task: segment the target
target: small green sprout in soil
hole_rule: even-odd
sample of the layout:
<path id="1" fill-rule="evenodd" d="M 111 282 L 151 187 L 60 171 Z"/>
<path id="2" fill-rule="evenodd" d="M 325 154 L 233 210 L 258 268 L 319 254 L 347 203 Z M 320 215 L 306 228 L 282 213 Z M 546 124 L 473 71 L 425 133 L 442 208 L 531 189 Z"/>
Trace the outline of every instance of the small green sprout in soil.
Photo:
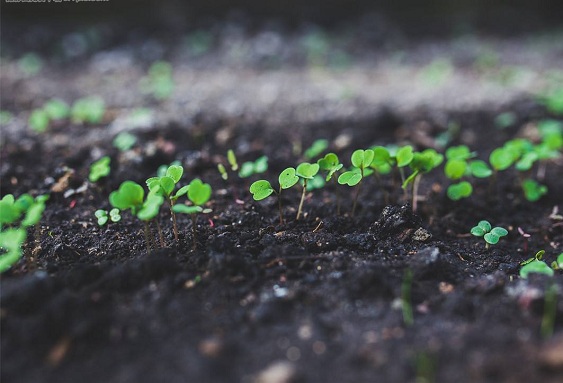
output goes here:
<path id="1" fill-rule="evenodd" d="M 522 262 L 521 267 L 519 274 L 521 278 L 526 279 L 530 273 L 534 273 L 543 274 L 549 276 L 554 276 L 554 271 L 543 259 L 543 255 L 545 254 L 545 250 L 539 250 L 534 257 Z"/>
<path id="2" fill-rule="evenodd" d="M 89 181 L 93 183 L 97 182 L 101 178 L 105 177 L 109 175 L 111 170 L 110 166 L 111 160 L 109 156 L 104 156 L 93 163 L 90 168 L 89 177 Z"/>
<path id="3" fill-rule="evenodd" d="M 415 213 L 417 209 L 418 199 L 418 189 L 422 175 L 427 173 L 436 168 L 442 163 L 444 156 L 438 153 L 433 149 L 427 149 L 423 151 L 414 153 L 409 165 L 412 171 L 411 175 L 403 182 L 402 188 L 406 190 L 411 183 L 412 185 L 411 191 L 412 195 L 412 208 Z"/>
<path id="4" fill-rule="evenodd" d="M 22 247 L 27 235 L 25 228 L 10 228 L 0 232 L 0 248 L 4 249 L 4 253 L 0 255 L 0 273 L 3 273 L 13 266 L 22 256 Z"/>
<path id="5" fill-rule="evenodd" d="M 254 161 L 249 161 L 245 162 L 241 165 L 239 173 L 239 177 L 243 178 L 247 178 L 253 175 L 257 174 L 261 174 L 267 171 L 268 167 L 268 156 L 262 156 Z"/>
<path id="6" fill-rule="evenodd" d="M 105 102 L 99 97 L 91 96 L 93 97 L 87 97 L 76 100 L 72 106 L 70 113 L 72 122 L 76 124 L 82 124 L 86 123 L 91 124 L 98 124 L 102 122 L 105 114 Z"/>
<path id="7" fill-rule="evenodd" d="M 36 132 L 41 133 L 45 132 L 49 126 L 50 121 L 48 114 L 44 110 L 40 109 L 36 109 L 31 112 L 28 121 L 30 128 Z"/>
<path id="8" fill-rule="evenodd" d="M 278 205 L 280 221 L 280 225 L 284 223 L 281 199 L 281 191 L 292 187 L 299 181 L 299 177 L 296 174 L 296 168 L 290 167 L 283 170 L 278 177 L 280 187 L 277 193 L 268 180 L 259 180 L 250 185 L 250 191 L 254 200 L 259 201 L 269 197 L 271 194 L 276 193 L 278 198 Z"/>
<path id="9" fill-rule="evenodd" d="M 60 120 L 68 118 L 70 114 L 70 108 L 67 103 L 59 99 L 51 99 L 44 104 L 43 109 L 47 114 L 51 120 Z"/>
<path id="10" fill-rule="evenodd" d="M 551 267 L 555 270 L 559 270 L 563 269 L 563 253 L 562 253 L 560 254 L 559 254 L 556 260 L 552 262 Z"/>
<path id="11" fill-rule="evenodd" d="M 162 195 L 167 201 L 169 205 L 173 223 L 173 228 L 175 240 L 178 241 L 178 232 L 175 213 L 173 208 L 175 203 L 178 198 L 184 195 L 188 192 L 189 186 L 187 185 L 181 188 L 175 193 L 173 193 L 176 186 L 182 177 L 184 170 L 181 165 L 170 165 L 167 169 L 165 175 L 158 177 L 152 177 L 146 180 L 149 191 L 153 191 L 157 194 Z"/>
<path id="12" fill-rule="evenodd" d="M 202 180 L 195 178 L 197 179 L 192 180 L 187 187 L 187 196 L 192 205 L 190 206 L 184 204 L 180 205 L 174 205 L 173 210 L 175 213 L 190 214 L 192 218 L 193 247 L 195 251 L 197 245 L 196 234 L 197 214 L 202 213 L 206 214 L 212 211 L 209 209 L 204 209 L 202 206 L 208 202 L 212 193 L 212 189 L 210 185 L 201 181 Z"/>
<path id="13" fill-rule="evenodd" d="M 358 185 L 351 212 L 351 215 L 354 216 L 361 188 L 361 185 L 363 178 L 373 171 L 369 168 L 374 158 L 374 151 L 370 149 L 364 150 L 360 149 L 353 152 L 351 156 L 351 161 L 354 168 L 341 174 L 338 178 L 338 183 L 343 185 L 354 186 Z"/>
<path id="14" fill-rule="evenodd" d="M 302 179 L 303 184 L 303 188 L 301 198 L 298 209 L 297 213 L 296 220 L 299 220 L 302 213 L 302 209 L 307 189 L 307 185 L 308 181 L 312 180 L 319 171 L 319 164 L 316 163 L 312 164 L 304 162 L 297 166 L 295 175 Z"/>
<path id="15" fill-rule="evenodd" d="M 137 140 L 136 136 L 130 133 L 126 132 L 121 132 L 114 138 L 113 142 L 113 146 L 122 152 L 124 152 L 131 149 L 135 144 Z"/>
<path id="16" fill-rule="evenodd" d="M 237 159 L 235 152 L 230 148 L 227 152 L 227 161 L 232 172 L 238 171 L 239 167 Z M 223 180 L 227 181 L 229 176 L 226 167 L 222 163 L 218 163 L 217 166 L 219 172 Z M 251 169 L 252 173 L 254 173 L 254 163 L 251 164 L 253 165 L 249 165 L 249 171 Z M 263 165 L 259 164 L 259 171 Z"/>
<path id="17" fill-rule="evenodd" d="M 486 247 L 488 250 L 489 245 L 493 245 L 498 243 L 500 238 L 507 235 L 508 231 L 501 227 L 495 227 L 493 228 L 489 222 L 485 220 L 481 220 L 476 227 L 471 228 L 471 234 L 479 237 L 483 237 L 486 243 Z"/>
<path id="18" fill-rule="evenodd" d="M 317 161 L 320 171 L 325 171 L 326 173 L 325 182 L 329 182 L 333 178 L 337 183 L 337 178 L 335 177 L 338 173 L 343 167 L 343 165 L 340 161 L 338 157 L 335 153 L 328 153 L 322 158 Z M 340 195 L 338 187 L 336 190 L 337 196 L 337 215 L 340 215 Z"/>
<path id="19" fill-rule="evenodd" d="M 174 90 L 174 82 L 172 74 L 172 67 L 170 63 L 163 61 L 157 61 L 151 65 L 148 71 L 148 75 L 140 80 L 139 85 L 142 92 L 146 94 L 151 94 L 156 100 L 164 100 L 169 98 L 172 94 Z"/>
<path id="20" fill-rule="evenodd" d="M 99 226 L 103 226 L 110 221 L 115 223 L 120 221 L 121 219 L 120 210 L 116 208 L 114 208 L 109 211 L 101 209 L 95 211 L 95 217 L 97 218 L 97 222 Z"/>
<path id="21" fill-rule="evenodd" d="M 548 192 L 547 186 L 539 184 L 538 182 L 532 179 L 525 179 L 522 183 L 522 187 L 526 199 L 531 202 L 535 202 L 537 201 Z"/>
<path id="22" fill-rule="evenodd" d="M 305 150 L 303 154 L 305 159 L 309 160 L 313 160 L 315 158 L 319 156 L 328 148 L 329 144 L 328 140 L 324 139 L 317 139 L 319 140 L 315 140 L 311 146 Z"/>

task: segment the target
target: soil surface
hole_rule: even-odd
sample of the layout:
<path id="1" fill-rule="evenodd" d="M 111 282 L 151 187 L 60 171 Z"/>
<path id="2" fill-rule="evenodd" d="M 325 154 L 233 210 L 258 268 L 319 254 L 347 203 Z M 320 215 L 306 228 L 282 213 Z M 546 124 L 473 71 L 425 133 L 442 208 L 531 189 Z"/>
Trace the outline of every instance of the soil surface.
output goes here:
<path id="1" fill-rule="evenodd" d="M 563 48 L 553 34 L 540 40 L 448 40 L 405 43 L 389 26 L 374 36 L 396 36 L 402 55 L 393 47 L 363 50 L 343 69 L 330 61 L 336 51 L 354 52 L 354 38 L 335 42 L 319 63 L 302 51 L 300 40 L 319 29 L 246 31 L 241 23 L 214 30 L 215 45 L 199 57 L 179 42 L 129 40 L 76 52 L 66 34 L 68 52 L 46 57 L 42 73 L 30 77 L 20 72 L 17 53 L 2 60 L 2 108 L 14 114 L 2 128 L 1 165 L 2 194 L 51 193 L 39 230 L 30 232 L 25 258 L 1 277 L 1 382 L 371 382 L 560 382 L 563 378 L 563 273 L 519 279 L 519 263 L 543 249 L 549 263 L 562 251 L 563 224 L 553 209 L 562 208 L 562 163 L 548 163 L 544 180 L 550 192 L 535 204 L 524 199 L 514 169 L 499 173 L 496 182 L 477 181 L 472 197 L 455 203 L 445 196 L 447 181 L 441 168 L 422 177 L 418 212 L 414 215 L 394 177 L 369 178 L 363 184 L 355 216 L 350 215 L 353 193 L 349 187 L 332 185 L 307 193 L 302 220 L 294 220 L 301 192 L 297 186 L 282 193 L 285 222 L 280 224 L 275 197 L 256 203 L 247 189 L 258 176 L 242 179 L 233 174 L 224 182 L 217 171 L 217 163 L 226 163 L 226 150 L 235 149 L 240 163 L 267 154 L 270 166 L 262 178 L 275 181 L 280 171 L 303 160 L 302 149 L 323 137 L 348 167 L 351 151 L 373 145 L 406 144 L 443 151 L 438 138 L 449 132 L 449 145 L 468 144 L 482 160 L 509 139 L 537 135 L 536 122 L 553 117 L 532 93 L 545 89 L 547 74 L 561 63 Z M 195 250 L 190 217 L 179 216 L 180 238 L 176 243 L 166 208 L 160 216 L 165 245 L 148 251 L 141 223 L 125 212 L 121 222 L 98 227 L 93 211 L 109 208 L 108 195 L 127 179 L 142 183 L 161 165 L 177 160 L 185 167 L 182 186 L 197 176 L 212 185 L 211 212 L 197 218 Z M 95 125 L 74 124 L 65 120 L 51 125 L 46 133 L 38 134 L 26 127 L 30 110 L 55 96 L 70 102 L 93 93 L 104 97 L 107 107 L 103 123 Z M 160 102 L 137 91 L 137 83 L 153 60 L 167 58 L 174 67 L 176 90 L 171 98 Z M 468 231 L 482 218 L 509 229 L 509 235 L 489 249 Z M 552 283 L 558 291 L 554 336 L 546 340 L 540 334 L 546 290 Z M 482 68 L 473 65 L 480 52 L 495 46 L 501 63 L 519 62 L 516 80 L 505 81 L 500 64 Z M 111 175 L 96 184 L 87 183 L 89 165 L 104 154 L 112 157 Z M 130 131 L 138 138 L 134 148 L 121 153 L 111 142 L 119 131 Z M 427 69 L 436 53 L 449 55 L 445 79 Z M 152 116 L 139 123 L 126 117 L 137 107 L 150 107 Z M 500 112 L 512 112 L 515 120 L 501 130 L 494 121 Z M 412 325 L 404 322 L 402 307 L 410 300 L 414 317 Z M 518 227 L 532 235 L 527 241 L 518 234 Z M 239 58 L 231 46 L 248 53 Z M 541 49 L 545 54 L 535 60 L 530 57 Z M 342 200 L 341 214 L 337 214 L 338 194 Z M 372 36 L 359 27 L 359 37 Z M 265 49 L 279 43 L 274 53 Z"/>

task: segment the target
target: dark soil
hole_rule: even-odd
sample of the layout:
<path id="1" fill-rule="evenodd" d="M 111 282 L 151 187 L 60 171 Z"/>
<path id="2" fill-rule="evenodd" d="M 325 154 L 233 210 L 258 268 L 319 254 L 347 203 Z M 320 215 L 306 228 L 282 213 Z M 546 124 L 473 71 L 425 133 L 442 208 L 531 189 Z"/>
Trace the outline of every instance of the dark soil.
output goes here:
<path id="1" fill-rule="evenodd" d="M 363 184 L 356 216 L 349 215 L 354 191 L 343 186 L 330 185 L 307 194 L 302 220 L 294 220 L 301 192 L 296 188 L 282 192 L 285 222 L 279 223 L 276 197 L 256 203 L 247 189 L 256 178 L 222 180 L 216 167 L 231 147 L 238 153 L 240 163 L 268 154 L 270 166 L 264 178 L 275 181 L 280 171 L 303 160 L 296 148 L 309 146 L 316 138 L 326 138 L 347 166 L 352 150 L 377 145 L 412 143 L 419 150 L 436 144 L 435 138 L 446 131 L 448 121 L 455 121 L 463 128 L 450 145 L 467 144 L 483 159 L 508 139 L 534 133 L 534 123 L 543 118 L 556 118 L 529 96 L 506 105 L 442 111 L 430 107 L 398 112 L 387 108 L 350 118 L 321 118 L 312 124 L 293 116 L 275 123 L 260 121 L 260 116 L 237 114 L 226 119 L 204 111 L 191 120 L 157 123 L 134 132 L 139 140 L 132 150 L 121 153 L 112 146 L 113 135 L 105 131 L 118 105 L 110 105 L 103 125 L 85 126 L 63 122 L 52 125 L 44 135 L 19 130 L 16 123 L 3 138 L 0 157 L 1 194 L 51 193 L 39 230 L 30 232 L 24 259 L 1 276 L 1 381 L 5 383 L 30 382 L 140 382 L 250 382 L 271 383 L 294 382 L 561 382 L 563 378 L 563 272 L 551 278 L 533 274 L 527 281 L 518 277 L 519 264 L 542 248 L 549 263 L 562 251 L 563 223 L 551 213 L 561 204 L 563 182 L 560 162 L 548 163 L 545 180 L 550 192 L 537 203 L 525 201 L 514 169 L 499 173 L 496 183 L 478 180 L 472 197 L 455 203 L 444 196 L 447 183 L 441 168 L 423 177 L 420 193 L 423 198 L 415 215 L 393 177 L 370 178 Z M 182 185 L 199 176 L 215 190 L 208 206 L 214 211 L 197 219 L 195 251 L 190 218 L 179 215 L 180 240 L 175 243 L 167 208 L 160 215 L 166 246 L 147 249 L 142 224 L 125 212 L 121 222 L 99 228 L 93 211 L 109 207 L 108 195 L 127 179 L 143 183 L 159 166 L 179 159 L 185 170 Z M 34 89 L 30 80 L 15 79 L 3 76 L 2 106 L 16 113 L 33 105 Z M 509 229 L 509 235 L 489 249 L 468 231 L 482 218 Z M 552 283 L 558 290 L 554 337 L 544 340 L 540 334 L 546 290 Z M 89 165 L 102 155 L 112 156 L 112 175 L 96 184 L 87 183 Z M 413 324 L 405 323 L 401 307 L 410 272 Z M 515 113 L 516 120 L 509 128 L 495 129 L 494 117 L 505 110 Z M 65 65 L 74 70 L 53 72 L 62 77 L 80 71 L 83 58 Z M 74 98 L 74 92 L 61 86 L 60 97 Z M 527 242 L 518 234 L 518 227 L 532 235 Z M 337 194 L 342 196 L 342 214 L 337 215 Z"/>

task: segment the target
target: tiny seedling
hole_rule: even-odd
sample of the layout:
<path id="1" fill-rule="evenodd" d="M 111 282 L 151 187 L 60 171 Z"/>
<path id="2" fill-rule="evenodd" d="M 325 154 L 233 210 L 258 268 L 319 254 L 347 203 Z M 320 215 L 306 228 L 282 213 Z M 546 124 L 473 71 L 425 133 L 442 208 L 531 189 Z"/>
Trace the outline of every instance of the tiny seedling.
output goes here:
<path id="1" fill-rule="evenodd" d="M 249 161 L 245 162 L 241 165 L 239 173 L 239 177 L 243 178 L 247 178 L 255 174 L 260 174 L 265 172 L 268 168 L 268 156 L 262 156 L 254 161 Z"/>
<path id="2" fill-rule="evenodd" d="M 338 178 L 338 183 L 343 185 L 354 186 L 358 185 L 352 208 L 351 215 L 354 216 L 361 188 L 361 183 L 364 177 L 372 173 L 371 169 L 368 169 L 373 161 L 374 157 L 374 151 L 370 149 L 364 150 L 360 149 L 353 152 L 351 156 L 351 161 L 354 168 L 341 174 Z"/>
<path id="3" fill-rule="evenodd" d="M 156 100 L 164 100 L 169 98 L 172 94 L 174 90 L 174 82 L 172 74 L 172 67 L 170 63 L 163 61 L 157 61 L 151 65 L 148 71 L 148 75 L 140 80 L 139 85 L 142 92 L 146 94 L 151 94 Z"/>
<path id="4" fill-rule="evenodd" d="M 324 139 L 319 139 L 314 141 L 312 145 L 304 151 L 303 155 L 305 159 L 309 160 L 313 160 L 315 158 L 319 156 L 328 148 L 329 144 L 328 140 Z"/>
<path id="5" fill-rule="evenodd" d="M 234 172 L 238 171 L 239 167 L 235 153 L 231 148 L 227 152 L 227 160 L 229 164 L 230 169 Z M 217 166 L 219 172 L 223 180 L 227 181 L 229 176 L 226 167 L 220 162 Z M 255 167 L 253 162 L 252 165 L 248 165 L 249 170 L 254 174 Z M 259 166 L 259 170 L 261 170 L 260 165 Z"/>
<path id="6" fill-rule="evenodd" d="M 423 174 L 427 173 L 436 168 L 442 163 L 444 156 L 438 153 L 433 149 L 427 149 L 423 151 L 414 153 L 409 165 L 412 171 L 411 175 L 403 181 L 402 188 L 406 190 L 411 183 L 412 185 L 412 204 L 413 212 L 417 210 L 419 184 Z"/>
<path id="7" fill-rule="evenodd" d="M 204 209 L 202 206 L 209 201 L 212 193 L 212 189 L 210 185 L 201 181 L 200 179 L 194 179 L 189 183 L 187 190 L 187 196 L 193 205 L 189 206 L 184 204 L 180 205 L 174 205 L 172 209 L 175 213 L 190 214 L 192 218 L 193 247 L 195 251 L 197 245 L 196 234 L 197 214 L 202 213 L 206 214 L 212 211 L 209 209 Z"/>
<path id="8" fill-rule="evenodd" d="M 560 254 L 559 254 L 556 260 L 552 262 L 551 267 L 555 270 L 559 270 L 563 269 L 563 253 L 562 253 Z"/>
<path id="9" fill-rule="evenodd" d="M 469 197 L 473 191 L 473 186 L 467 181 L 461 181 L 462 177 L 471 176 L 481 178 L 485 178 L 490 176 L 492 172 L 488 165 L 484 161 L 471 159 L 475 157 L 475 152 L 471 152 L 468 147 L 464 145 L 459 146 L 451 147 L 447 149 L 445 155 L 447 160 L 444 169 L 445 174 L 450 180 L 458 182 L 448 186 L 447 191 L 448 198 L 455 201 Z"/>
<path id="10" fill-rule="evenodd" d="M 547 186 L 540 184 L 532 179 L 525 179 L 521 185 L 526 199 L 531 202 L 535 202 L 537 201 L 548 192 Z"/>
<path id="11" fill-rule="evenodd" d="M 171 165 L 166 169 L 166 173 L 162 176 L 158 177 L 152 177 L 146 180 L 149 191 L 153 191 L 157 194 L 162 195 L 167 200 L 169 205 L 173 223 L 173 228 L 175 240 L 178 241 L 178 232 L 175 213 L 173 207 L 177 199 L 188 192 L 189 186 L 187 185 L 181 188 L 175 193 L 173 194 L 175 188 L 182 176 L 184 171 L 183 167 L 180 165 Z"/>
<path id="12" fill-rule="evenodd" d="M 280 220 L 280 224 L 284 223 L 281 199 L 281 191 L 292 187 L 299 181 L 299 177 L 296 174 L 296 168 L 290 167 L 283 170 L 278 177 L 280 187 L 277 193 L 268 180 L 259 180 L 250 185 L 250 191 L 254 200 L 259 201 L 269 197 L 271 194 L 276 193 L 278 198 L 278 204 Z"/>
<path id="13" fill-rule="evenodd" d="M 298 165 L 296 169 L 295 175 L 302 179 L 303 187 L 302 194 L 297 213 L 296 220 L 299 220 L 302 212 L 302 209 L 307 189 L 307 185 L 308 181 L 312 180 L 318 172 L 320 167 L 317 163 L 312 164 L 305 162 Z"/>
<path id="14" fill-rule="evenodd" d="M 0 255 L 0 273 L 7 271 L 11 267 L 22 257 L 22 246 L 26 239 L 27 234 L 25 228 L 10 228 L 0 232 L 0 248 L 4 249 L 4 253 Z"/>
<path id="15" fill-rule="evenodd" d="M 136 136 L 130 133 L 126 132 L 121 132 L 114 138 L 113 142 L 113 146 L 117 148 L 119 151 L 124 152 L 131 149 L 135 144 L 137 140 Z"/>
<path id="16" fill-rule="evenodd" d="M 526 280 L 529 274 L 534 273 L 543 274 L 549 276 L 554 276 L 554 271 L 546 262 L 542 260 L 546 250 L 539 250 L 534 257 L 522 262 L 520 265 L 522 266 L 519 273 L 520 277 Z"/>
<path id="17" fill-rule="evenodd" d="M 101 178 L 105 177 L 109 175 L 111 170 L 110 166 L 111 160 L 109 156 L 104 156 L 98 160 L 93 163 L 90 168 L 89 177 L 89 181 L 93 183 L 97 182 Z"/>
<path id="18" fill-rule="evenodd" d="M 37 109 L 32 111 L 28 119 L 28 123 L 32 130 L 37 131 L 35 132 L 41 133 L 45 132 L 49 126 L 50 121 L 48 115 L 43 109 Z"/>
<path id="19" fill-rule="evenodd" d="M 82 124 L 86 123 L 93 124 L 97 124 L 101 123 L 105 114 L 105 103 L 101 98 L 97 97 L 85 97 L 87 98 L 78 99 L 72 106 L 70 113 L 72 122 L 78 124 Z"/>
<path id="20" fill-rule="evenodd" d="M 101 209 L 95 211 L 95 217 L 97 218 L 97 222 L 99 226 L 103 226 L 110 221 L 115 223 L 120 221 L 121 217 L 119 209 L 115 208 L 114 208 L 109 211 Z"/>
<path id="21" fill-rule="evenodd" d="M 486 243 L 486 247 L 488 250 L 489 245 L 493 245 L 498 243 L 500 238 L 507 235 L 508 231 L 501 227 L 496 227 L 492 228 L 491 224 L 485 220 L 481 220 L 476 227 L 471 228 L 471 234 L 479 237 L 483 237 Z"/>
<path id="22" fill-rule="evenodd" d="M 473 188 L 471 184 L 467 181 L 461 181 L 461 182 L 454 184 L 448 186 L 447 191 L 447 195 L 451 200 L 456 201 L 460 200 L 460 199 L 469 197 L 473 193 Z"/>
<path id="23" fill-rule="evenodd" d="M 328 153 L 322 158 L 317 161 L 320 170 L 327 172 L 324 181 L 328 182 L 333 178 L 337 183 L 337 178 L 333 177 L 343 168 L 343 164 L 340 161 L 338 157 L 335 153 Z M 340 215 L 340 195 L 338 187 L 336 190 L 337 196 L 337 215 Z"/>
<path id="24" fill-rule="evenodd" d="M 70 114 L 70 108 L 67 103 L 59 99 L 51 99 L 44 104 L 43 109 L 51 120 L 59 120 L 68 118 Z"/>

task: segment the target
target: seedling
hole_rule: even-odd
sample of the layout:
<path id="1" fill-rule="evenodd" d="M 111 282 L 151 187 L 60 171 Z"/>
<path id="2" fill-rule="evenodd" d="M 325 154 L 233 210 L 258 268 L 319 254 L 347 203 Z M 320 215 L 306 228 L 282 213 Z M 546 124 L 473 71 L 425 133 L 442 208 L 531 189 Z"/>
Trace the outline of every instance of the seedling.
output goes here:
<path id="1" fill-rule="evenodd" d="M 244 162 L 241 167 L 239 173 L 239 177 L 243 178 L 247 178 L 255 174 L 260 174 L 265 172 L 268 168 L 268 156 L 261 156 L 253 162 L 251 161 Z"/>
<path id="2" fill-rule="evenodd" d="M 427 173 L 439 166 L 443 160 L 443 155 L 439 154 L 433 149 L 427 149 L 422 152 L 415 152 L 409 166 L 412 171 L 411 175 L 403 182 L 402 188 L 406 190 L 411 183 L 412 185 L 412 205 L 413 211 L 417 211 L 418 193 L 419 184 L 423 174 Z"/>
<path id="3" fill-rule="evenodd" d="M 469 197 L 473 193 L 473 188 L 471 184 L 467 181 L 462 181 L 458 183 L 448 186 L 447 191 L 447 195 L 451 200 L 456 201 L 460 200 L 460 199 Z"/>
<path id="4" fill-rule="evenodd" d="M 230 168 L 235 173 L 239 168 L 236 156 L 233 150 L 229 149 L 227 152 L 227 160 L 229 164 Z M 217 166 L 218 170 L 221 175 L 222 179 L 226 181 L 228 180 L 228 173 L 226 167 L 220 162 Z M 253 162 L 252 165 L 247 165 L 250 171 L 254 174 L 255 167 Z M 263 164 L 259 164 L 258 170 L 262 170 Z"/>
<path id="5" fill-rule="evenodd" d="M 165 175 L 158 177 L 152 177 L 146 180 L 146 183 L 150 191 L 153 191 L 157 194 L 164 196 L 168 202 L 172 218 L 175 240 L 178 241 L 178 232 L 176 220 L 176 216 L 174 212 L 173 207 L 177 199 L 188 192 L 189 186 L 187 185 L 181 188 L 174 194 L 172 193 L 183 174 L 184 170 L 181 165 L 172 165 L 167 168 Z"/>
<path id="6" fill-rule="evenodd" d="M 174 90 L 174 81 L 172 75 L 172 67 L 168 62 L 162 61 L 157 61 L 151 65 L 148 71 L 148 75 L 142 78 L 139 84 L 142 92 L 146 94 L 151 94 L 156 100 L 164 100 L 170 97 Z"/>
<path id="7" fill-rule="evenodd" d="M 559 270 L 563 269 L 563 253 L 562 253 L 560 254 L 559 254 L 556 260 L 552 262 L 551 267 L 555 270 Z"/>
<path id="8" fill-rule="evenodd" d="M 354 216 L 357 203 L 361 188 L 361 183 L 364 177 L 371 173 L 368 169 L 374 158 L 374 151 L 370 149 L 364 150 L 360 149 L 353 152 L 351 158 L 351 163 L 356 168 L 342 173 L 338 178 L 338 183 L 343 185 L 345 184 L 352 187 L 358 185 L 352 208 L 351 215 Z"/>
<path id="9" fill-rule="evenodd" d="M 312 145 L 307 149 L 304 152 L 304 158 L 308 160 L 312 160 L 320 155 L 327 149 L 329 144 L 328 140 L 324 139 L 319 139 L 314 141 Z"/>
<path id="10" fill-rule="evenodd" d="M 22 246 L 26 239 L 26 232 L 25 228 L 10 228 L 0 232 L 0 248 L 5 249 L 4 253 L 0 255 L 0 273 L 4 272 L 14 265 L 22 256 Z"/>
<path id="11" fill-rule="evenodd" d="M 105 114 L 105 104 L 103 100 L 98 97 L 87 97 L 75 101 L 71 109 L 71 119 L 73 123 L 81 124 L 86 123 L 93 124 L 97 124 L 101 123 Z"/>
<path id="12" fill-rule="evenodd" d="M 99 226 L 103 226 L 110 221 L 115 223 L 120 221 L 121 217 L 119 209 L 115 208 L 114 208 L 109 211 L 101 209 L 95 211 L 95 217 L 97 218 L 97 222 Z"/>
<path id="13" fill-rule="evenodd" d="M 29 117 L 28 123 L 31 129 L 39 133 L 42 133 L 46 131 L 50 123 L 48 114 L 44 110 L 40 109 L 35 109 L 37 110 L 33 110 Z"/>
<path id="14" fill-rule="evenodd" d="M 111 160 L 109 156 L 104 156 L 98 160 L 93 163 L 90 168 L 89 181 L 93 183 L 97 182 L 100 178 L 105 177 L 109 175 L 111 170 L 110 166 Z"/>
<path id="15" fill-rule="evenodd" d="M 59 99 L 51 99 L 44 104 L 43 109 L 51 120 L 59 120 L 68 118 L 70 114 L 70 108 L 67 103 Z"/>
<path id="16" fill-rule="evenodd" d="M 309 180 L 312 180 L 319 170 L 319 163 L 312 164 L 305 162 L 298 165 L 296 169 L 295 175 L 302 179 L 303 187 L 302 194 L 297 213 L 296 220 L 299 220 L 301 215 L 306 192 L 307 188 L 307 184 Z"/>
<path id="17" fill-rule="evenodd" d="M 491 224 L 485 220 L 481 220 L 476 227 L 471 228 L 471 234 L 479 237 L 483 237 L 486 243 L 486 247 L 488 250 L 489 245 L 493 245 L 498 243 L 500 238 L 507 235 L 508 231 L 501 227 L 496 227 L 492 228 Z"/>
<path id="18" fill-rule="evenodd" d="M 271 194 L 276 193 L 278 198 L 278 204 L 280 220 L 280 224 L 284 224 L 281 200 L 281 191 L 284 189 L 288 189 L 295 185 L 299 180 L 299 178 L 296 174 L 296 168 L 290 167 L 282 171 L 279 176 L 278 179 L 280 187 L 277 193 L 268 180 L 259 180 L 250 185 L 250 191 L 254 200 L 259 201 L 269 197 Z"/>
<path id="19" fill-rule="evenodd" d="M 527 260 L 521 263 L 522 268 L 520 270 L 519 274 L 521 278 L 526 279 L 530 273 L 535 273 L 542 274 L 553 277 L 554 273 L 553 269 L 548 266 L 547 263 L 542 260 L 545 250 L 539 250 L 534 257 Z"/>
<path id="20" fill-rule="evenodd" d="M 131 149 L 135 144 L 137 140 L 136 136 L 130 133 L 126 132 L 121 132 L 114 138 L 113 142 L 113 146 L 120 150 L 122 152 L 124 152 Z"/>
<path id="21" fill-rule="evenodd" d="M 528 201 L 533 202 L 537 201 L 544 195 L 548 192 L 547 186 L 539 184 L 539 183 L 532 179 L 525 179 L 522 183 L 522 188 L 524 192 L 525 197 Z"/>
<path id="22" fill-rule="evenodd" d="M 460 199 L 469 197 L 473 191 L 472 185 L 467 181 L 461 181 L 462 177 L 471 176 L 479 178 L 485 178 L 491 175 L 492 172 L 486 163 L 480 160 L 472 160 L 475 156 L 475 152 L 471 152 L 467 146 L 461 145 L 462 146 L 451 147 L 447 149 L 445 155 L 447 160 L 444 169 L 444 173 L 450 180 L 459 182 L 449 185 L 447 191 L 447 196 L 452 200 L 456 201 Z"/>
<path id="23" fill-rule="evenodd" d="M 204 209 L 202 206 L 209 201 L 212 193 L 212 189 L 210 185 L 201 181 L 200 179 L 193 179 L 188 186 L 187 193 L 188 199 L 192 202 L 193 206 L 183 205 L 174 205 L 172 210 L 177 213 L 190 214 L 192 218 L 193 247 L 195 251 L 197 245 L 196 236 L 196 232 L 197 214 L 202 213 L 206 214 L 212 211 L 209 209 Z"/>

